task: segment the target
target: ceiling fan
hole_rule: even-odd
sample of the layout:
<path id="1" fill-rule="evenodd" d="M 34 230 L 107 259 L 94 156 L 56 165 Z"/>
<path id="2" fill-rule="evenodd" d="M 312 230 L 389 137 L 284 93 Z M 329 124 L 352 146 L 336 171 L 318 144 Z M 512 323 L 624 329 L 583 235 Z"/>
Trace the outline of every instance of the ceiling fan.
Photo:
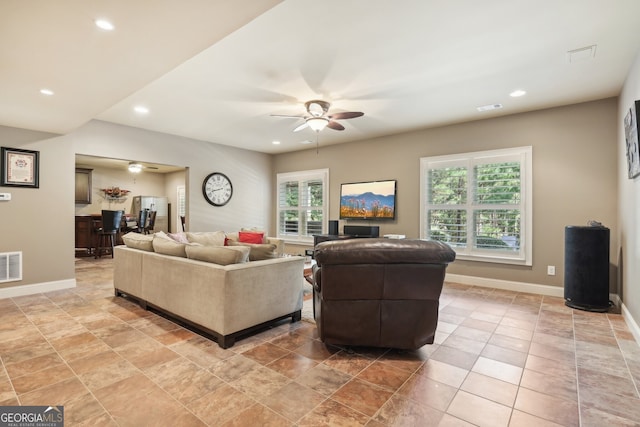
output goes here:
<path id="1" fill-rule="evenodd" d="M 335 120 L 341 120 L 355 118 L 363 116 L 364 112 L 340 112 L 327 115 L 331 103 L 321 100 L 311 100 L 304 104 L 308 115 L 280 115 L 274 114 L 271 116 L 293 118 L 300 118 L 305 119 L 303 123 L 294 128 L 293 132 L 297 132 L 308 127 L 317 132 L 321 131 L 326 127 L 335 130 L 341 131 L 346 128 Z"/>
<path id="2" fill-rule="evenodd" d="M 128 171 L 134 173 L 140 173 L 143 169 L 156 170 L 160 168 L 154 166 L 144 165 L 139 162 L 131 161 L 133 162 L 129 162 L 128 167 Z"/>

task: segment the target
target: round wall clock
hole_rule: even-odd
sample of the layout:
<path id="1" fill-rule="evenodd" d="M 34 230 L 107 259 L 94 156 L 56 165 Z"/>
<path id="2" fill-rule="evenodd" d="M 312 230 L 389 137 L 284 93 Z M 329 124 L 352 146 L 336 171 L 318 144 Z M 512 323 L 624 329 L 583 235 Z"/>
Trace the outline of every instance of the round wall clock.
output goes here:
<path id="1" fill-rule="evenodd" d="M 233 188 L 230 179 L 225 175 L 219 172 L 215 172 L 210 174 L 204 179 L 202 187 L 203 194 L 207 202 L 214 206 L 223 206 L 231 199 L 233 192 Z"/>

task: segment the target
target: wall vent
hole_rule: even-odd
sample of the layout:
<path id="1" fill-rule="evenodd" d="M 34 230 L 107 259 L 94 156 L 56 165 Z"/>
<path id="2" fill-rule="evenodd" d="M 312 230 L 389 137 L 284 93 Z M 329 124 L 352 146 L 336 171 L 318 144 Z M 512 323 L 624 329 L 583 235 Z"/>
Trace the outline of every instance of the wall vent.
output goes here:
<path id="1" fill-rule="evenodd" d="M 7 253 L 0 253 L 0 283 L 22 280 L 22 252 L 9 252 Z"/>

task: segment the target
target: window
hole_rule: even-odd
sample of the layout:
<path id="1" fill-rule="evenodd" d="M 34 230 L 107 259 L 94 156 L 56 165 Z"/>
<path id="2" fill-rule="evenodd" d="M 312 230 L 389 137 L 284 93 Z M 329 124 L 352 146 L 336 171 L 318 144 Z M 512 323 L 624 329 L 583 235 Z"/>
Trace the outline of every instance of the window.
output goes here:
<path id="1" fill-rule="evenodd" d="M 442 241 L 450 245 L 456 252 L 459 259 L 531 265 L 532 205 L 531 173 L 532 167 L 532 147 L 519 148 L 423 158 L 421 160 L 421 238 Z"/>
<path id="2" fill-rule="evenodd" d="M 313 234 L 322 234 L 328 213 L 328 169 L 277 174 L 277 195 L 278 203 L 277 221 L 278 237 L 291 241 L 295 241 L 303 243 L 313 243 Z"/>
<path id="3" fill-rule="evenodd" d="M 177 217 L 176 229 L 181 230 L 183 229 L 181 216 L 183 218 L 186 214 L 186 199 L 185 186 L 177 186 L 177 208 L 176 206 L 177 213 Z"/>

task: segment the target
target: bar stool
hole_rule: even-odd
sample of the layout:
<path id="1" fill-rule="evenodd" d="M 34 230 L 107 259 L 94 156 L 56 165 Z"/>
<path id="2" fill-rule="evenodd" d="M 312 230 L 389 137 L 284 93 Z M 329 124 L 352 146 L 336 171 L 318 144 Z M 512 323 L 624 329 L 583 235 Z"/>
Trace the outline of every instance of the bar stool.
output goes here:
<path id="1" fill-rule="evenodd" d="M 113 257 L 113 250 L 115 243 L 117 233 L 120 229 L 122 218 L 124 211 L 120 211 L 102 210 L 102 226 L 96 229 L 97 239 L 96 245 L 94 253 L 96 259 L 102 256 L 106 251 L 110 251 L 112 259 Z"/>
<path id="2" fill-rule="evenodd" d="M 138 223 L 136 232 L 140 233 L 144 233 L 145 228 L 147 223 L 148 213 L 149 213 L 148 209 L 143 209 L 139 211 L 137 222 Z"/>
<path id="3" fill-rule="evenodd" d="M 154 230 L 157 211 L 149 211 L 148 214 L 147 222 L 144 228 L 144 234 L 148 234 Z"/>

